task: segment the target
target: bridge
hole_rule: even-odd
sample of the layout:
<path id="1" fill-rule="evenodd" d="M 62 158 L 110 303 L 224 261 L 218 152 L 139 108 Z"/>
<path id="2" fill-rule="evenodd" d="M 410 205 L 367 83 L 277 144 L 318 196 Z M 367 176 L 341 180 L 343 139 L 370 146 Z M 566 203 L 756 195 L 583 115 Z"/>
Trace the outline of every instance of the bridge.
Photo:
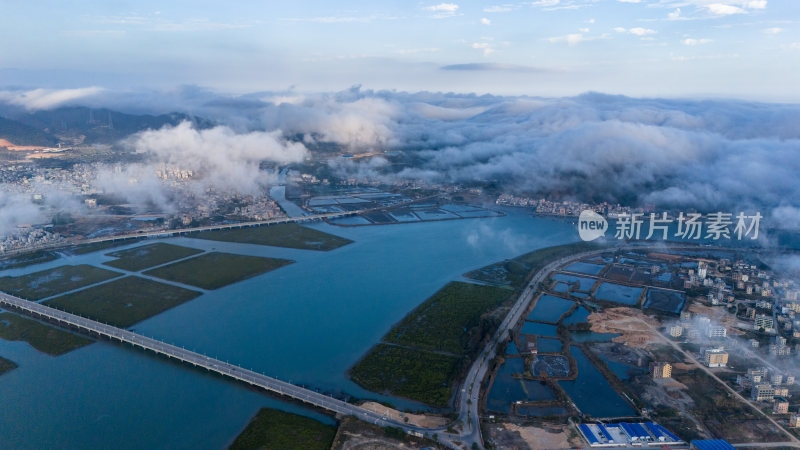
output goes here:
<path id="1" fill-rule="evenodd" d="M 52 250 L 60 248 L 114 241 L 154 238 L 161 238 L 184 235 L 201 232 L 237 229 L 292 223 L 314 222 L 320 220 L 327 220 L 357 215 L 380 210 L 392 209 L 427 200 L 439 196 L 435 194 L 433 195 L 388 205 L 350 211 L 312 214 L 293 217 L 282 217 L 257 221 L 253 221 L 171 229 L 164 229 L 148 231 L 140 231 L 131 233 L 83 239 L 69 239 L 49 244 L 30 246 L 0 253 L 3 257 L 43 250 Z"/>
<path id="2" fill-rule="evenodd" d="M 0 292 L 0 307 L 22 313 L 32 317 L 46 320 L 68 328 L 74 328 L 91 335 L 98 335 L 113 341 L 124 343 L 198 367 L 203 368 L 229 378 L 246 383 L 264 390 L 340 414 L 355 416 L 361 420 L 381 426 L 392 426 L 420 433 L 430 432 L 435 430 L 412 426 L 405 423 L 395 421 L 380 414 L 329 396 L 204 355 L 123 329 L 102 323 L 4 293 Z"/>

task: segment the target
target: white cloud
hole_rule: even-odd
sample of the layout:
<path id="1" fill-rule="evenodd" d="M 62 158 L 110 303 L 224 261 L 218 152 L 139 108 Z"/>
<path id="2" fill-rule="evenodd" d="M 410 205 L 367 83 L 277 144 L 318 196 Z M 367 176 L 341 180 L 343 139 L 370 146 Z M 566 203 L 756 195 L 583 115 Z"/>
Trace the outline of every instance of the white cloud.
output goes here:
<path id="1" fill-rule="evenodd" d="M 530 3 L 531 6 L 535 6 L 550 7 L 558 5 L 560 2 L 560 0 L 537 0 L 539 1 L 534 1 Z"/>
<path id="2" fill-rule="evenodd" d="M 474 49 L 477 49 L 482 50 L 483 56 L 488 56 L 495 51 L 494 45 L 489 43 L 483 42 L 479 42 L 481 43 L 474 43 L 470 46 Z"/>
<path id="3" fill-rule="evenodd" d="M 613 30 L 619 33 L 629 33 L 640 37 L 657 33 L 657 31 L 640 27 L 636 27 L 628 29 L 621 27 L 617 27 Z"/>
<path id="4" fill-rule="evenodd" d="M 668 13 L 668 20 L 677 20 L 681 18 L 681 10 L 680 8 L 676 8 L 673 12 Z"/>
<path id="5" fill-rule="evenodd" d="M 702 39 L 687 38 L 681 41 L 684 45 L 690 46 L 693 46 L 710 43 L 713 40 L 704 38 Z"/>
<path id="6" fill-rule="evenodd" d="M 642 1 L 640 0 L 618 0 L 619 2 L 626 3 L 639 3 Z"/>
<path id="7" fill-rule="evenodd" d="M 767 4 L 767 0 L 751 0 L 743 2 L 743 6 L 746 8 L 751 9 L 765 9 Z"/>
<path id="8" fill-rule="evenodd" d="M 595 19 L 593 18 L 588 20 L 587 19 L 586 23 L 593 24 L 595 23 Z"/>
<path id="9" fill-rule="evenodd" d="M 637 36 L 643 36 L 658 33 L 654 30 L 640 27 L 635 27 L 630 29 L 629 28 L 628 32 Z"/>
<path id="10" fill-rule="evenodd" d="M 491 25 L 491 20 L 487 18 L 481 18 L 481 23 L 485 25 Z"/>
<path id="11" fill-rule="evenodd" d="M 26 91 L 0 91 L 0 101 L 4 101 L 8 103 L 23 107 L 29 110 L 39 110 L 56 108 L 66 103 L 98 94 L 105 90 L 99 87 L 85 87 L 87 88 L 65 89 L 58 90 L 48 89 L 38 89 Z"/>
<path id="12" fill-rule="evenodd" d="M 588 28 L 579 28 L 578 31 L 580 31 L 582 33 L 587 33 L 591 30 Z"/>
<path id="13" fill-rule="evenodd" d="M 709 12 L 715 15 L 726 16 L 724 15 L 745 14 L 748 12 L 744 9 L 734 5 L 719 3 L 713 3 L 706 7 Z"/>
<path id="14" fill-rule="evenodd" d="M 509 5 L 492 5 L 494 6 L 487 7 L 483 9 L 483 12 L 490 13 L 510 12 L 513 8 Z"/>
<path id="15" fill-rule="evenodd" d="M 785 31 L 783 28 L 777 27 L 772 27 L 763 30 L 763 33 L 770 35 L 775 35 Z"/>
<path id="16" fill-rule="evenodd" d="M 592 40 L 592 38 L 587 38 L 581 33 L 575 33 L 573 34 L 568 34 L 564 36 L 552 37 L 547 39 L 548 42 L 555 43 L 566 43 L 571 46 L 573 46 L 585 41 Z"/>
<path id="17" fill-rule="evenodd" d="M 440 4 L 428 6 L 422 9 L 436 13 L 433 17 L 438 18 L 450 17 L 456 14 L 459 8 L 459 5 L 454 3 L 440 3 Z"/>
<path id="18" fill-rule="evenodd" d="M 244 134 L 237 134 L 228 127 L 220 126 L 203 130 L 197 130 L 188 122 L 182 122 L 178 126 L 140 132 L 130 137 L 127 142 L 136 152 L 147 156 L 150 163 L 155 167 L 160 163 L 197 172 L 204 182 L 218 189 L 252 193 L 268 182 L 268 175 L 258 167 L 262 161 L 270 161 L 283 164 L 302 161 L 307 154 L 307 148 L 301 143 L 291 142 L 284 139 L 281 131 L 264 132 L 256 131 Z"/>
<path id="19" fill-rule="evenodd" d="M 789 43 L 789 48 L 793 50 L 800 50 L 800 42 L 794 42 L 790 44 Z"/>

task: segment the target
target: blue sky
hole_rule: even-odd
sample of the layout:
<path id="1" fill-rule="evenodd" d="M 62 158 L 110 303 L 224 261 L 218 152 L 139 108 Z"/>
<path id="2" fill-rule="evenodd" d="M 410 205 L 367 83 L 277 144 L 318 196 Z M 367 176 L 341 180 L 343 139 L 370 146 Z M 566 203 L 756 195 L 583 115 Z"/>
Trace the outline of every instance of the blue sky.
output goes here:
<path id="1" fill-rule="evenodd" d="M 800 3 L 796 0 L 550 0 L 502 3 L 451 1 L 324 2 L 320 1 L 271 2 L 149 1 L 48 1 L 25 2 L 0 0 L 0 86 L 67 88 L 98 86 L 114 89 L 157 88 L 194 84 L 229 92 L 294 89 L 301 91 L 341 90 L 357 83 L 367 88 L 561 96 L 596 91 L 637 96 L 682 97 L 731 97 L 772 101 L 800 101 L 797 79 L 800 67 Z"/>

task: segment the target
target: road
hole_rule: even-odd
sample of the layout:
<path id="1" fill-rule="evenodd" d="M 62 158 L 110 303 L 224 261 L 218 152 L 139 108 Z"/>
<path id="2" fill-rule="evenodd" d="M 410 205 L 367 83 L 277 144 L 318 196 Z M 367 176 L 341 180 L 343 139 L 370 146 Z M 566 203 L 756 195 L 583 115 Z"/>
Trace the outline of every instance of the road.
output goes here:
<path id="1" fill-rule="evenodd" d="M 456 397 L 455 403 L 458 409 L 458 419 L 454 422 L 462 428 L 456 433 L 447 432 L 445 427 L 437 428 L 426 428 L 410 425 L 317 392 L 179 347 L 126 330 L 98 322 L 0 292 L 0 306 L 15 310 L 37 318 L 45 318 L 60 324 L 103 336 L 111 340 L 130 344 L 193 365 L 274 393 L 292 398 L 336 413 L 355 416 L 361 420 L 381 426 L 391 426 L 399 428 L 408 433 L 419 433 L 428 436 L 435 434 L 439 442 L 452 448 L 469 448 L 474 444 L 483 449 L 480 425 L 479 406 L 482 383 L 487 374 L 490 363 L 495 357 L 498 343 L 504 342 L 508 332 L 518 323 L 539 287 L 551 272 L 571 262 L 622 249 L 647 249 L 651 246 L 633 244 L 605 248 L 570 255 L 551 262 L 534 274 L 484 349 L 473 363 Z M 236 228 L 278 223 L 284 223 L 361 213 L 368 209 L 344 213 L 328 214 L 254 222 L 154 232 L 149 234 L 158 236 L 180 234 L 191 232 Z M 688 354 L 691 359 L 718 381 L 723 382 Z M 698 249 L 694 246 L 675 245 L 670 249 Z M 99 242 L 122 238 L 118 236 L 98 239 L 91 242 Z M 779 426 L 795 444 L 800 441 Z M 741 395 L 725 385 L 737 397 L 749 404 Z M 664 250 L 664 243 L 652 249 Z M 142 237 L 148 234 L 139 233 L 130 237 Z M 770 417 L 765 417 L 777 425 Z"/>
<path id="2" fill-rule="evenodd" d="M 381 426 L 392 426 L 400 428 L 407 432 L 413 432 L 433 434 L 444 429 L 430 429 L 409 425 L 403 422 L 396 421 L 380 414 L 326 395 L 256 372 L 130 331 L 102 323 L 0 292 L 0 307 L 26 314 L 35 318 L 44 318 L 59 325 L 77 329 L 95 335 L 99 335 L 113 341 L 124 343 L 199 367 L 232 379 L 336 413 L 354 416 L 363 421 Z M 455 448 L 455 444 L 444 437 L 440 441 Z"/>
<path id="3" fill-rule="evenodd" d="M 689 352 L 684 351 L 676 342 L 664 336 L 661 332 L 644 321 L 640 320 L 646 326 L 663 341 L 675 349 L 683 355 L 726 389 L 733 396 L 753 409 L 756 413 L 772 423 L 776 427 L 784 434 L 789 437 L 789 440 L 796 445 L 800 444 L 800 441 L 791 433 L 784 428 L 769 415 L 765 413 L 755 405 L 748 399 L 732 388 L 707 367 L 701 363 Z"/>
<path id="4" fill-rule="evenodd" d="M 472 365 L 457 396 L 457 401 L 459 416 L 457 421 L 463 424 L 462 432 L 457 435 L 447 435 L 448 439 L 457 440 L 465 443 L 468 448 L 474 443 L 482 448 L 482 440 L 480 428 L 479 404 L 481 387 L 491 362 L 495 356 L 498 343 L 505 341 L 508 331 L 518 323 L 539 287 L 540 283 L 554 270 L 573 261 L 590 257 L 610 251 L 606 248 L 600 250 L 578 253 L 564 257 L 550 263 L 538 271 L 526 286 L 484 350 Z"/>
<path id="5" fill-rule="evenodd" d="M 173 236 L 206 231 L 214 231 L 255 227 L 291 223 L 310 222 L 319 220 L 332 219 L 362 214 L 374 211 L 392 209 L 438 197 L 438 193 L 433 195 L 397 203 L 392 205 L 342 212 L 313 214 L 294 217 L 283 217 L 257 221 L 243 222 L 171 229 L 144 231 L 85 239 L 68 239 L 54 243 L 27 247 L 0 253 L 3 257 L 43 250 L 51 250 L 60 248 L 122 240 Z"/>
<path id="6" fill-rule="evenodd" d="M 671 250 L 695 250 L 704 248 L 678 243 L 669 243 L 662 242 L 658 244 L 637 242 L 627 243 L 596 250 L 566 256 L 550 263 L 538 271 L 529 282 L 494 335 L 478 358 L 474 361 L 460 390 L 457 395 L 458 417 L 457 422 L 464 424 L 462 432 L 458 435 L 446 434 L 447 439 L 463 441 L 468 447 L 475 443 L 482 448 L 482 440 L 479 422 L 479 404 L 481 387 L 490 363 L 494 359 L 498 343 L 505 341 L 508 331 L 514 327 L 521 318 L 539 287 L 540 283 L 554 270 L 571 262 L 587 258 L 604 253 L 620 250 L 651 250 L 664 251 L 665 247 Z M 725 247 L 714 247 L 718 249 L 728 249 Z"/>

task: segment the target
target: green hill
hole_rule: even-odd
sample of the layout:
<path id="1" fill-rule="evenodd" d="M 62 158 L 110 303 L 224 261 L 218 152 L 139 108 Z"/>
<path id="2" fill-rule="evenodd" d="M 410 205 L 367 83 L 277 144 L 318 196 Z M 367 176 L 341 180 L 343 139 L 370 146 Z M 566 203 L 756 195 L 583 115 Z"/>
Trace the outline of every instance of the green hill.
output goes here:
<path id="1" fill-rule="evenodd" d="M 58 141 L 55 137 L 45 132 L 33 127 L 20 122 L 2 117 L 0 117 L 0 138 L 5 139 L 17 145 L 51 146 L 55 146 Z"/>

